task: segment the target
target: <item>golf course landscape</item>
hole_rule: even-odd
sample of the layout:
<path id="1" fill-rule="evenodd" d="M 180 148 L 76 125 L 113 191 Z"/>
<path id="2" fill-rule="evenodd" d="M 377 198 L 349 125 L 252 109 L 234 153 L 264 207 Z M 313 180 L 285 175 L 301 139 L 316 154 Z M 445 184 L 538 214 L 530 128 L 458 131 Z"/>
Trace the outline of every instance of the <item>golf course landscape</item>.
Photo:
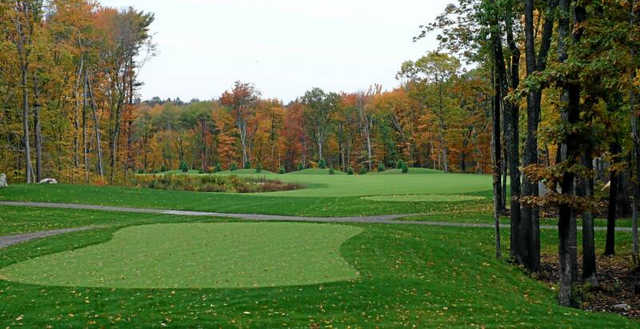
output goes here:
<path id="1" fill-rule="evenodd" d="M 107 187 L 75 185 L 13 185 L 0 191 L 0 201 L 56 203 L 59 207 L 0 205 L 0 237 L 70 228 L 87 229 L 33 240 L 0 249 L 0 327 L 55 328 L 59 327 L 118 328 L 154 327 L 195 328 L 310 328 L 539 327 L 542 320 L 548 328 L 637 327 L 637 322 L 618 315 L 577 310 L 556 306 L 554 286 L 536 281 L 517 268 L 494 258 L 494 231 L 489 224 L 484 227 L 463 227 L 466 222 L 490 224 L 489 176 L 454 174 L 412 168 L 409 175 L 396 172 L 356 176 L 333 174 L 317 169 L 280 175 L 246 170 L 233 173 L 239 177 L 262 177 L 296 183 L 304 188 L 293 191 L 256 194 L 183 192 L 130 187 Z M 245 214 L 302 216 L 264 222 L 193 214 L 188 216 L 122 211 L 66 209 L 66 204 Z M 553 254 L 558 232 L 545 228 L 541 233 L 543 253 Z M 394 224 L 377 223 L 376 215 L 412 215 L 394 220 Z M 622 231 L 616 236 L 623 251 L 629 243 L 630 234 Z M 414 225 L 426 221 L 447 222 L 461 227 Z M 599 231 L 595 241 L 601 246 L 605 233 Z M 368 218 L 371 222 L 352 222 L 346 219 Z M 345 222 L 331 223 L 322 222 L 332 218 Z M 508 241 L 508 229 L 504 229 L 503 242 Z"/>
<path id="2" fill-rule="evenodd" d="M 290 0 L 177 1 L 161 0 L 0 0 L 0 329 L 126 328 L 243 329 L 604 328 L 640 328 L 640 0 L 608 1 L 574 0 L 334 0 L 312 1 Z"/>

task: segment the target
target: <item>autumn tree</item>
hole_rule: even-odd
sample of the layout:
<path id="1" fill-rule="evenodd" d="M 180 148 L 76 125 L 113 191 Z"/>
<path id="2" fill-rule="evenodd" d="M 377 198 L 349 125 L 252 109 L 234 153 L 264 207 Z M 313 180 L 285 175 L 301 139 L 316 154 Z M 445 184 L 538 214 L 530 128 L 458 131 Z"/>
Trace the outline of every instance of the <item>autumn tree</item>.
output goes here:
<path id="1" fill-rule="evenodd" d="M 225 106 L 229 106 L 235 118 L 235 123 L 240 137 L 242 156 L 242 168 L 249 162 L 249 148 L 248 127 L 249 123 L 255 115 L 255 110 L 260 94 L 252 84 L 238 81 L 234 83 L 234 88 L 230 91 L 225 92 L 220 98 L 220 102 Z"/>
<path id="2" fill-rule="evenodd" d="M 305 113 L 305 120 L 309 129 L 309 134 L 313 139 L 317 147 L 318 160 L 324 160 L 323 148 L 331 128 L 331 115 L 336 111 L 340 97 L 335 93 L 325 93 L 321 88 L 314 88 L 311 90 L 306 92 L 301 100 L 303 104 L 307 106 Z"/>

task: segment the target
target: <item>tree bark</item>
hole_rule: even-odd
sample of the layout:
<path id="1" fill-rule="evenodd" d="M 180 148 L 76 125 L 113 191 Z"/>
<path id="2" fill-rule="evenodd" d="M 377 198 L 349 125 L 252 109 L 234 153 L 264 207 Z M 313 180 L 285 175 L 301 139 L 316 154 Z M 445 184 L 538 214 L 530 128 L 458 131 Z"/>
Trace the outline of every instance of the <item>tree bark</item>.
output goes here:
<path id="1" fill-rule="evenodd" d="M 502 86 L 505 80 L 505 70 L 500 28 L 497 18 L 490 20 L 491 34 L 491 42 L 493 65 L 492 79 L 494 91 L 494 96 L 492 102 L 492 150 L 494 209 L 494 218 L 496 226 L 496 255 L 499 257 L 501 253 L 500 249 L 499 216 L 502 210 L 501 206 L 503 203 L 501 199 L 503 195 L 501 182 L 502 168 L 501 129 L 501 110 L 502 100 L 504 96 Z M 490 5 L 495 6 L 495 0 L 491 0 Z"/>
<path id="2" fill-rule="evenodd" d="M 94 96 L 91 81 L 90 83 L 89 75 L 87 71 L 85 71 L 85 80 L 87 87 L 88 95 L 90 99 L 90 103 L 92 111 L 92 115 L 94 123 L 94 133 L 96 140 L 97 164 L 97 171 L 101 178 L 105 177 L 104 176 L 103 157 L 101 141 L 100 124 L 99 119 L 97 113 L 97 107 Z"/>
<path id="3" fill-rule="evenodd" d="M 545 70 L 547 58 L 551 43 L 551 39 L 553 32 L 555 7 L 557 7 L 557 0 L 547 0 L 543 29 L 538 54 L 536 54 L 534 27 L 534 0 L 525 0 L 525 44 L 527 76 L 532 76 L 537 72 Z M 538 272 L 540 264 L 540 234 L 539 209 L 524 205 L 522 209 L 520 234 L 517 242 L 522 244 L 524 265 L 530 272 Z M 538 161 L 538 140 L 537 133 L 540 120 L 542 90 L 541 87 L 532 87 L 527 97 L 527 135 L 523 160 L 525 166 L 536 165 Z M 538 182 L 531 181 L 525 177 L 522 188 L 522 196 L 538 196 Z"/>
<path id="4" fill-rule="evenodd" d="M 634 265 L 640 265 L 640 251 L 638 235 L 638 214 L 640 203 L 640 139 L 639 124 L 638 101 L 640 101 L 640 97 L 637 93 L 637 91 L 632 89 L 630 95 L 630 100 L 632 131 L 632 169 L 636 179 L 632 179 L 633 185 L 632 222 L 632 237 L 633 241 L 632 256 Z M 634 0 L 631 5 L 631 26 L 638 26 L 640 22 L 639 16 L 636 11 L 640 5 L 638 0 Z M 631 53 L 633 58 L 637 59 L 639 55 L 636 48 L 632 46 Z M 632 70 L 632 82 L 636 77 L 636 70 Z M 636 65 L 638 64 L 636 59 Z"/>
<path id="5" fill-rule="evenodd" d="M 559 292 L 558 296 L 560 305 L 567 306 L 576 306 L 574 297 L 573 284 L 577 274 L 575 243 L 575 216 L 576 210 L 568 203 L 564 203 L 560 206 L 558 227 L 559 243 L 560 277 Z M 570 81 L 565 81 L 564 91 L 566 95 L 567 104 L 563 114 L 570 125 L 576 125 L 580 120 L 580 86 Z M 562 40 L 559 45 L 560 62 L 568 60 L 567 52 L 568 48 L 566 42 L 569 36 L 569 14 L 571 6 L 568 0 L 560 0 L 561 17 L 559 21 L 559 40 Z M 581 156 L 579 142 L 575 132 L 570 132 L 564 139 L 561 146 L 561 160 L 566 161 L 566 166 L 571 167 L 577 163 L 577 159 Z M 586 13 L 581 4 L 574 4 L 575 23 L 578 27 L 573 32 L 573 39 L 574 45 L 578 43 L 582 34 L 580 24 L 586 20 Z M 570 197 L 575 193 L 574 186 L 575 174 L 567 169 L 563 174 L 561 184 L 563 196 Z"/>
<path id="6" fill-rule="evenodd" d="M 568 204 L 564 204 L 560 206 L 558 227 L 559 237 L 560 286 L 559 287 L 559 303 L 564 306 L 574 306 L 573 283 L 577 276 L 577 261 L 576 257 L 577 253 L 575 243 L 575 217 L 575 210 Z M 576 124 L 579 120 L 579 111 L 580 91 L 578 85 L 571 84 L 567 86 L 569 97 L 569 103 L 567 107 L 568 120 L 570 124 Z M 575 164 L 578 154 L 579 145 L 576 142 L 577 138 L 571 134 L 565 138 L 563 147 L 566 147 L 566 159 L 562 159 L 568 161 L 570 165 Z M 563 195 L 570 196 L 574 194 L 574 184 L 575 176 L 572 172 L 566 171 L 563 175 L 561 186 Z"/>
<path id="7" fill-rule="evenodd" d="M 29 94 L 28 90 L 29 72 L 29 56 L 30 50 L 27 46 L 28 41 L 25 29 L 23 24 L 18 16 L 16 19 L 17 40 L 16 44 L 20 63 L 22 96 L 23 107 L 22 111 L 23 131 L 23 141 L 25 156 L 25 169 L 26 183 L 29 184 L 33 182 L 32 173 L 33 172 L 31 158 L 30 139 L 29 116 Z M 29 4 L 25 2 L 24 3 L 15 5 L 24 17 L 25 21 L 29 22 Z"/>
<path id="8" fill-rule="evenodd" d="M 582 217 L 583 221 L 582 226 L 583 265 L 582 279 L 594 287 L 598 285 L 595 249 L 595 238 L 593 214 L 588 210 L 583 213 Z M 578 195 L 588 198 L 593 198 L 593 178 L 589 177 L 581 179 L 581 185 Z M 582 160 L 585 167 L 589 172 L 593 172 L 593 163 L 591 153 L 591 147 L 587 146 Z"/>
<path id="9" fill-rule="evenodd" d="M 607 224 L 606 241 L 604 255 L 607 256 L 611 256 L 615 255 L 615 233 L 617 214 L 617 207 L 619 176 L 616 171 L 612 170 L 610 174 L 609 205 L 608 206 Z M 610 150 L 613 156 L 617 156 L 621 151 L 621 145 L 615 140 L 611 145 Z M 618 161 L 614 159 L 612 163 L 614 165 L 618 163 Z"/>
<path id="10" fill-rule="evenodd" d="M 85 177 L 85 183 L 89 184 L 90 177 L 90 173 L 88 153 L 87 127 L 87 110 L 88 104 L 87 100 L 88 90 L 88 83 L 87 79 L 84 79 L 83 89 L 82 112 L 82 134 L 83 150 L 83 154 Z"/>
<path id="11" fill-rule="evenodd" d="M 519 104 L 509 101 L 505 101 L 505 119 L 507 126 L 506 138 L 508 150 L 508 162 L 510 178 L 510 186 L 511 198 L 510 203 L 511 241 L 511 257 L 519 263 L 523 263 L 521 253 L 518 249 L 519 243 L 518 238 L 521 221 L 520 198 L 521 191 L 520 172 L 519 168 L 520 164 L 519 147 Z M 513 35 L 513 18 L 511 13 L 509 13 L 506 24 L 507 40 L 511 54 L 510 88 L 514 90 L 519 87 L 520 61 L 520 52 Z"/>
<path id="12" fill-rule="evenodd" d="M 42 178 L 42 157 L 43 153 L 42 148 L 42 132 L 40 116 L 41 112 L 40 95 L 39 83 L 38 80 L 37 75 L 34 71 L 33 78 L 34 102 L 33 109 L 34 131 L 34 140 L 36 152 L 36 170 L 35 181 L 40 182 Z"/>
<path id="13" fill-rule="evenodd" d="M 494 94 L 492 105 L 492 119 L 493 123 L 492 136 L 492 140 L 491 144 L 492 148 L 493 178 L 494 207 L 493 212 L 495 225 L 496 243 L 496 257 L 501 259 L 501 253 L 500 218 L 502 192 L 501 179 L 502 169 L 501 150 L 500 125 L 501 121 L 500 119 L 502 99 L 503 98 L 501 84 L 504 82 L 502 73 L 504 69 L 504 63 L 500 64 L 499 62 L 502 57 L 502 44 L 500 40 L 499 28 L 497 22 L 492 27 L 492 34 L 491 36 L 494 60 L 494 71 L 496 71 L 493 76 Z"/>

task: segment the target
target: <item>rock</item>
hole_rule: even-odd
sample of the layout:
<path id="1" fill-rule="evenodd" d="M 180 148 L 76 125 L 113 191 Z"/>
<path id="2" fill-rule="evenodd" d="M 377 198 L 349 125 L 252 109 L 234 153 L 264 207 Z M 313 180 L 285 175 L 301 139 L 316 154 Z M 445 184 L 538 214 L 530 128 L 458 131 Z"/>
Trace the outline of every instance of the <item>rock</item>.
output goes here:
<path id="1" fill-rule="evenodd" d="M 38 183 L 41 184 L 58 184 L 58 181 L 56 179 L 50 178 L 46 178 L 42 180 Z"/>
<path id="2" fill-rule="evenodd" d="M 622 303 L 624 304 L 618 304 L 613 306 L 613 309 L 616 311 L 622 311 L 626 312 L 631 310 L 631 307 L 627 304 Z"/>
<path id="3" fill-rule="evenodd" d="M 0 188 L 4 188 L 8 187 L 7 178 L 5 174 L 0 174 Z"/>

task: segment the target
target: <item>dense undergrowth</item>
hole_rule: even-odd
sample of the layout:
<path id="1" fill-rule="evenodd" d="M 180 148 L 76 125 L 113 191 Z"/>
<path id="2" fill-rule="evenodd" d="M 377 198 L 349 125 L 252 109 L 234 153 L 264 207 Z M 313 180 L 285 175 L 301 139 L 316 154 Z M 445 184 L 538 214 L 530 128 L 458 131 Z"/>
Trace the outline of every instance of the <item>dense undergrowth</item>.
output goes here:
<path id="1" fill-rule="evenodd" d="M 170 174 L 160 174 L 158 175 L 135 175 L 129 182 L 130 186 L 167 190 L 202 192 L 250 193 L 255 193 L 296 190 L 302 188 L 299 184 L 285 183 L 278 180 L 268 179 L 264 177 L 241 177 L 233 175 L 229 176 L 215 175 L 192 175 Z"/>

